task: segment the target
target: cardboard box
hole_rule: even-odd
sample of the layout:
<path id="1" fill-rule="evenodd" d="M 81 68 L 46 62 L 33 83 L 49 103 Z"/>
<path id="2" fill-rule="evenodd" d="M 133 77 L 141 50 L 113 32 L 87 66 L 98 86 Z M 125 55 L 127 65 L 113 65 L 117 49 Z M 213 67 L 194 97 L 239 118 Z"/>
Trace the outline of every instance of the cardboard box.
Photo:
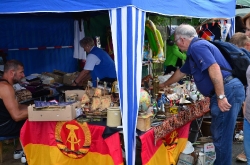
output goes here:
<path id="1" fill-rule="evenodd" d="M 177 165 L 193 165 L 194 164 L 194 160 L 193 156 L 187 154 L 181 153 L 179 156 L 178 162 Z"/>
<path id="2" fill-rule="evenodd" d="M 34 104 L 29 106 L 28 107 L 28 117 L 29 121 L 68 121 L 72 120 L 76 118 L 76 108 L 78 108 L 80 107 L 80 103 L 79 101 L 74 103 L 73 104 L 62 107 L 56 110 L 50 110 L 47 108 L 42 109 L 42 108 L 39 110 L 34 110 L 35 106 Z"/>
<path id="3" fill-rule="evenodd" d="M 196 162 L 197 162 L 196 165 L 206 165 L 205 162 L 205 154 L 201 152 L 199 152 L 198 159 Z"/>
<path id="4" fill-rule="evenodd" d="M 64 75 L 63 76 L 63 84 L 67 85 L 71 85 L 75 79 L 76 79 L 79 74 L 79 72 L 75 72 L 73 73 L 68 73 Z"/>
<path id="5" fill-rule="evenodd" d="M 137 124 L 136 128 L 140 130 L 141 131 L 146 131 L 150 129 L 151 127 L 151 118 L 150 120 L 151 116 L 152 115 L 149 115 L 145 116 L 138 116 L 137 120 Z"/>
<path id="6" fill-rule="evenodd" d="M 63 77 L 66 73 L 67 72 L 63 72 L 58 70 L 54 70 L 53 73 L 47 72 L 42 73 L 42 75 L 44 75 L 54 78 L 54 81 L 58 83 L 61 83 L 62 85 L 63 81 Z"/>
<path id="7" fill-rule="evenodd" d="M 80 101 L 82 98 L 83 94 L 85 94 L 85 90 L 66 90 L 65 93 L 65 100 L 67 100 L 67 98 L 71 95 L 77 94 L 77 98 L 78 100 L 76 101 Z"/>
<path id="8" fill-rule="evenodd" d="M 60 83 L 62 83 L 63 79 L 62 76 L 57 75 L 53 73 L 48 72 L 45 72 L 41 74 L 52 78 L 53 78 L 55 82 Z"/>
<path id="9" fill-rule="evenodd" d="M 214 162 L 216 158 L 215 147 L 213 143 L 205 143 L 204 146 L 205 162 L 206 165 L 213 165 Z"/>

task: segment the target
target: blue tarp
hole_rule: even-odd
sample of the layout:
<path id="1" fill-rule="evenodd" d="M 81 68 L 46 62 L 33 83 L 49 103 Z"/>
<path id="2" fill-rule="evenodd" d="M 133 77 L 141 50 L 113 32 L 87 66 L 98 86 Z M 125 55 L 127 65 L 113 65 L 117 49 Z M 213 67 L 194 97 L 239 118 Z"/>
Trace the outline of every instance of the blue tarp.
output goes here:
<path id="1" fill-rule="evenodd" d="M 60 14 L 56 14 L 48 13 L 46 14 L 28 14 L 6 15 L 0 15 L 0 37 L 0 49 L 5 49 L 28 48 L 49 47 L 58 46 L 73 46 L 74 40 L 74 21 L 71 15 L 66 13 Z M 16 59 L 20 61 L 24 64 L 25 68 L 25 74 L 28 75 L 34 73 L 51 72 L 55 69 L 70 73 L 77 71 L 77 60 L 73 58 L 73 48 L 66 48 L 62 49 L 57 49 L 35 50 L 20 50 L 8 51 L 7 54 L 8 54 L 7 59 Z"/>
<path id="2" fill-rule="evenodd" d="M 208 18 L 230 18 L 235 16 L 235 10 L 236 0 L 104 0 L 106 1 L 100 0 L 44 0 L 1 0 L 0 7 L 0 14 L 12 13 L 51 12 L 78 12 L 83 11 L 104 10 L 108 10 L 114 8 L 119 8 L 127 6 L 132 6 L 144 11 L 148 12 L 159 13 L 164 15 L 185 16 L 199 17 Z"/>

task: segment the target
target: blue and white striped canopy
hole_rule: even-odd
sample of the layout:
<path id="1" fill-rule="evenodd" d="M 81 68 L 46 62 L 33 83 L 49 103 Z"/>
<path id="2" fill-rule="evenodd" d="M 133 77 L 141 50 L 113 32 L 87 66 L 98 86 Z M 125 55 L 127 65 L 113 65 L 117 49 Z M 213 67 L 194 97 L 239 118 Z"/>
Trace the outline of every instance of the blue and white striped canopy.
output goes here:
<path id="1" fill-rule="evenodd" d="M 125 143 L 128 145 L 125 146 L 127 162 L 133 163 L 135 154 L 129 156 L 128 153 L 134 153 L 135 141 L 135 130 L 136 126 L 137 110 L 139 106 L 140 90 L 141 81 L 142 65 L 142 55 L 144 39 L 145 19 L 146 14 L 144 11 L 137 9 L 133 7 L 122 7 L 124 8 L 114 9 L 110 10 L 110 21 L 112 33 L 112 36 L 116 41 L 113 40 L 114 50 L 114 54 L 116 54 L 115 59 L 118 81 L 119 88 L 120 92 L 120 101 L 121 105 L 123 126 L 124 137 Z"/>
<path id="2" fill-rule="evenodd" d="M 124 138 L 126 154 L 126 165 L 133 165 L 135 161 L 135 132 L 138 112 L 140 92 L 141 82 L 142 56 L 145 27 L 145 20 L 146 12 L 158 13 L 159 14 L 171 16 L 184 16 L 204 18 L 231 18 L 235 16 L 235 10 L 236 0 L 104 0 L 39 0 L 1 0 L 0 5 L 0 14 L 17 14 L 24 13 L 47 12 L 77 12 L 103 10 L 109 10 L 110 20 L 114 50 L 117 75 L 119 87 L 123 127 Z"/>

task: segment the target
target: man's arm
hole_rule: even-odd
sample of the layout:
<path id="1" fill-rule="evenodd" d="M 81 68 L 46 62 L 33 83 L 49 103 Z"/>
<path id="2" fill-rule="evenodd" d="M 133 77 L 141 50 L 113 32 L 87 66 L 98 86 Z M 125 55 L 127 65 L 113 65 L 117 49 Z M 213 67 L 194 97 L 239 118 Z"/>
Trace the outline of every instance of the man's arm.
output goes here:
<path id="1" fill-rule="evenodd" d="M 177 82 L 183 78 L 186 74 L 181 72 L 180 69 L 177 69 L 174 73 L 168 80 L 161 84 L 159 84 L 159 88 L 163 88 L 172 84 L 176 82 Z"/>
<path id="2" fill-rule="evenodd" d="M 91 75 L 90 76 L 90 71 L 88 70 L 82 70 L 79 75 L 74 81 L 73 85 L 75 85 L 79 84 L 79 83 L 90 79 Z"/>
<path id="3" fill-rule="evenodd" d="M 209 75 L 214 86 L 215 92 L 218 95 L 222 94 L 223 96 L 224 92 L 224 85 L 221 71 L 219 65 L 216 63 L 212 64 L 208 69 Z"/>
<path id="4" fill-rule="evenodd" d="M 19 109 L 22 110 L 27 110 L 28 108 L 28 106 L 24 104 L 18 104 Z"/>
<path id="5" fill-rule="evenodd" d="M 217 96 L 220 95 L 224 95 L 224 84 L 222 75 L 219 65 L 216 63 L 212 64 L 208 69 L 209 75 L 214 86 L 215 92 Z M 216 99 L 218 100 L 218 105 L 220 109 L 222 112 L 227 111 L 229 111 L 231 106 L 228 102 L 227 99 L 228 98 L 225 98 L 221 100 L 220 99 Z"/>
<path id="6" fill-rule="evenodd" d="M 17 122 L 23 120 L 27 119 L 28 117 L 28 113 L 27 106 L 19 104 L 15 97 L 15 94 L 14 90 L 12 86 L 8 84 L 0 84 L 2 85 L 1 90 L 1 97 L 3 101 L 6 108 L 10 114 L 13 120 Z"/>

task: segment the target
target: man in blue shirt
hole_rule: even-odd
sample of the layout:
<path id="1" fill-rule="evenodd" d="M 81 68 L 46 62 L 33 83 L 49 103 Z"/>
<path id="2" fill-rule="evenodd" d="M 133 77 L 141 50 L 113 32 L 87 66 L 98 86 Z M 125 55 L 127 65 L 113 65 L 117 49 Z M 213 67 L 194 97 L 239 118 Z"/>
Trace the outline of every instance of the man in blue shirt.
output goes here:
<path id="1" fill-rule="evenodd" d="M 171 85 L 171 84 L 179 81 L 187 74 L 193 75 L 194 80 L 199 91 L 205 96 L 210 98 L 210 108 L 212 119 L 211 126 L 211 130 L 214 146 L 215 144 L 216 156 L 216 160 L 213 165 L 231 165 L 232 146 L 234 130 L 238 113 L 245 98 L 243 84 L 236 78 L 232 77 L 231 73 L 220 69 L 220 66 L 231 69 L 231 67 L 217 48 L 212 44 L 205 40 L 198 39 L 196 31 L 191 25 L 183 24 L 176 28 L 175 35 L 175 41 L 177 46 L 183 51 L 187 51 L 187 59 L 184 65 L 174 73 L 172 77 L 165 82 L 160 84 L 160 88 Z"/>
<path id="2" fill-rule="evenodd" d="M 86 61 L 84 68 L 79 75 L 74 81 L 73 84 L 74 86 L 79 84 L 84 81 L 88 80 L 91 75 L 93 86 L 94 87 L 98 86 L 97 85 L 97 78 L 102 81 L 110 82 L 111 83 L 116 80 L 116 74 L 114 61 L 111 58 L 105 51 L 100 48 L 96 47 L 94 41 L 91 37 L 86 37 L 79 41 L 82 48 L 88 53 Z"/>

